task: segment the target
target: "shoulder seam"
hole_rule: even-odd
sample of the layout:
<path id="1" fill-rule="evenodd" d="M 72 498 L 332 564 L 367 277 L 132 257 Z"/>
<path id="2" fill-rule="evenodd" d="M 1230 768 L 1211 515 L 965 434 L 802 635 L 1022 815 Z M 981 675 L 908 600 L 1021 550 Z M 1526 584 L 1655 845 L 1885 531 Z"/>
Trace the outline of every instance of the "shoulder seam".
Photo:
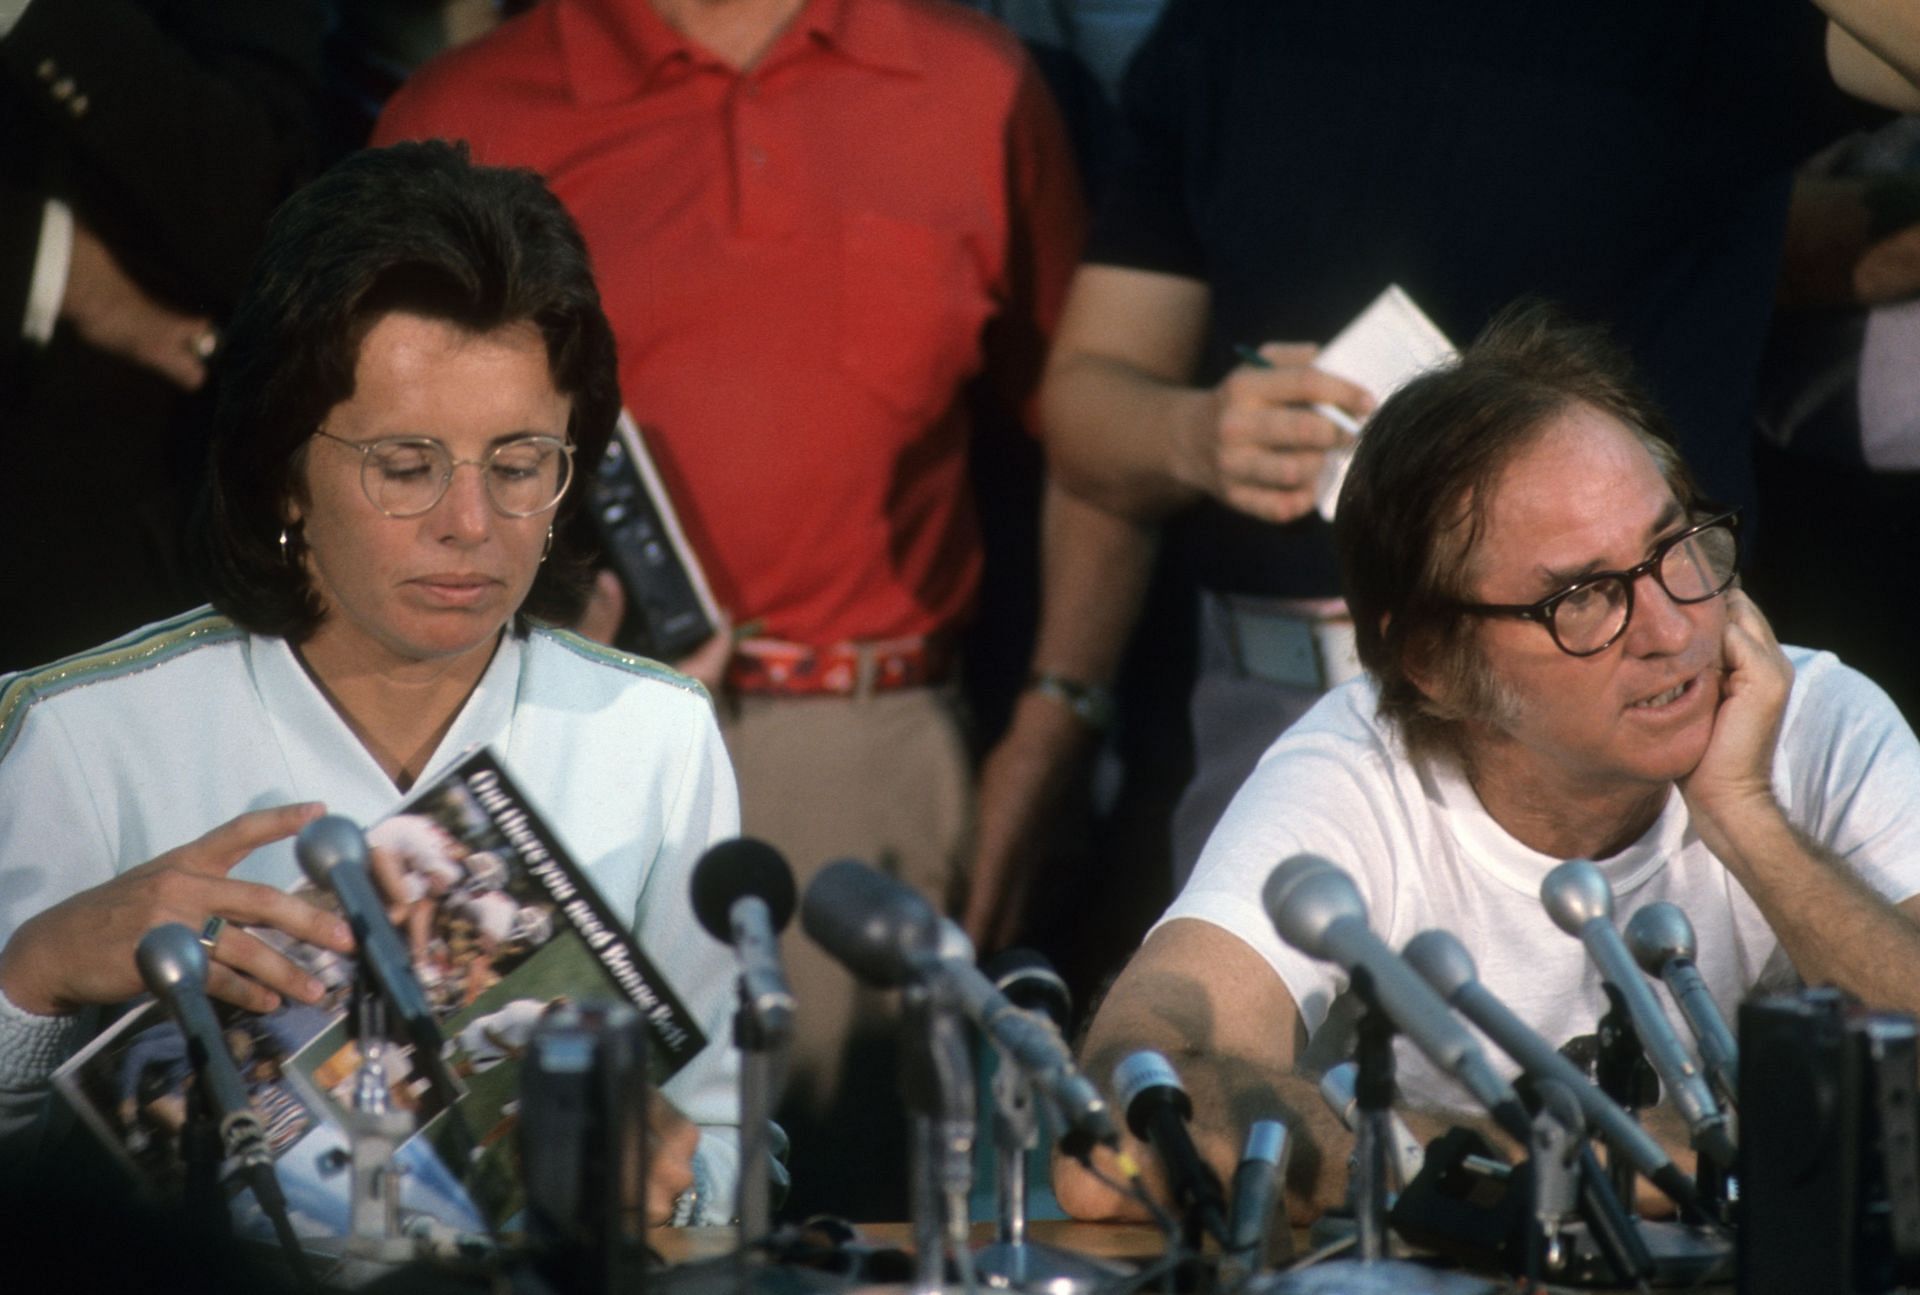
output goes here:
<path id="1" fill-rule="evenodd" d="M 613 667 L 633 676 L 650 679 L 698 696 L 710 702 L 708 691 L 701 682 L 653 659 L 624 651 L 589 639 L 573 631 L 536 623 L 531 629 L 531 634 L 543 637 L 576 656 L 595 663 Z"/>
<path id="2" fill-rule="evenodd" d="M 12 676 L 0 688 L 0 760 L 5 758 L 32 706 L 77 688 L 141 672 L 187 652 L 245 637 L 247 632 L 224 615 L 203 607 L 142 628 L 106 644 Z"/>

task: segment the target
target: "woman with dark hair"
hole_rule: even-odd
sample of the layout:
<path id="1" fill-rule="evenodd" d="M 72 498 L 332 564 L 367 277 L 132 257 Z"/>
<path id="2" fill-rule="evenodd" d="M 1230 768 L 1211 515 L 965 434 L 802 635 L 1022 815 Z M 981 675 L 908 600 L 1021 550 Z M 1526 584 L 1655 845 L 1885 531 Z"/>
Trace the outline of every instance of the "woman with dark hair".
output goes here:
<path id="1" fill-rule="evenodd" d="M 493 746 L 714 1040 L 725 1040 L 731 970 L 725 948 L 702 933 L 689 912 L 687 874 L 706 846 L 737 831 L 737 793 L 708 700 L 697 683 L 544 625 L 579 611 L 586 569 L 579 492 L 607 443 L 618 408 L 612 341 L 580 239 L 562 208 L 533 173 L 474 167 L 456 147 L 421 143 L 357 155 L 296 195 L 279 213 L 228 337 L 202 537 L 215 606 L 140 630 L 99 649 L 0 682 L 0 1135 L 26 1129 L 42 1107 L 48 1074 L 90 1030 L 92 1010 L 140 991 L 132 950 L 153 925 L 177 920 L 205 933 L 212 995 L 256 1011 L 321 996 L 318 981 L 243 926 L 264 927 L 341 954 L 353 947 L 342 922 L 283 890 L 299 878 L 290 839 L 324 809 L 371 824 L 417 781 L 436 778 L 475 746 Z M 679 1196 L 724 1201 L 733 1172 L 734 1058 L 721 1041 L 666 1083 L 663 1093 L 710 1136 L 663 1108 L 657 1121 L 650 1213 L 663 1220 Z"/>

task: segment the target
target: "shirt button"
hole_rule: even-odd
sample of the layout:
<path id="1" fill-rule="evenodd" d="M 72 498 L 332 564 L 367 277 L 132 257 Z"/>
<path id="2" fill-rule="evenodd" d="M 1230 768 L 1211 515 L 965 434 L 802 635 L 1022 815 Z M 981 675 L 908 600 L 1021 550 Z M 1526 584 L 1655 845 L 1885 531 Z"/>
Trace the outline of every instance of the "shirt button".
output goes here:
<path id="1" fill-rule="evenodd" d="M 63 102 L 71 98 L 77 87 L 72 77 L 61 77 L 53 82 L 49 89 L 49 93 L 56 101 Z"/>
<path id="2" fill-rule="evenodd" d="M 44 82 L 52 82 L 58 74 L 57 65 L 53 59 L 49 58 L 41 60 L 36 69 L 36 75 Z"/>
<path id="3" fill-rule="evenodd" d="M 68 109 L 73 117 L 78 118 L 85 115 L 89 107 L 89 100 L 86 94 L 82 93 L 75 96 L 68 104 Z"/>

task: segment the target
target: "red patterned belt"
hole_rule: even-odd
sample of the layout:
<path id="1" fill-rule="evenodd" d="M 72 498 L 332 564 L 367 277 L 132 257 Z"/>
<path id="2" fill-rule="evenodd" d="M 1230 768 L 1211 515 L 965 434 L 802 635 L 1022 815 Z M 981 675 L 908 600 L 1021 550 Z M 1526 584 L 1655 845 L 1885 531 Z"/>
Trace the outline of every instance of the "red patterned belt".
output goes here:
<path id="1" fill-rule="evenodd" d="M 942 682 L 952 670 L 955 654 L 951 639 L 936 636 L 916 636 L 893 639 L 843 643 L 820 648 L 768 638 L 749 638 L 737 643 L 725 674 L 729 688 L 748 694 L 857 696 Z"/>

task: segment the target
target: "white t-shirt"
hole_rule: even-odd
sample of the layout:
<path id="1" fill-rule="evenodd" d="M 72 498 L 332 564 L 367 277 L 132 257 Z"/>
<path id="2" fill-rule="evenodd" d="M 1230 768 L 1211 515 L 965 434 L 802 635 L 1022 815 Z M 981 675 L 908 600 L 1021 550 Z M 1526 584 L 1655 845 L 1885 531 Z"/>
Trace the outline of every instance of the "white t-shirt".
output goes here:
<path id="1" fill-rule="evenodd" d="M 245 811 L 311 800 L 363 824 L 391 814 L 401 794 L 307 674 L 284 639 L 252 635 L 205 609 L 144 628 L 96 651 L 0 680 L 0 945 L 36 913 L 206 832 Z M 692 867 L 710 844 L 738 833 L 738 792 L 710 704 L 698 683 L 566 633 L 537 629 L 523 639 L 508 634 L 417 781 L 428 785 L 476 747 L 491 746 L 698 1021 L 709 1045 L 663 1086 L 663 1093 L 704 1131 L 696 1171 L 722 1219 L 737 1165 L 738 1056 L 731 1044 L 733 957 L 694 920 L 688 890 Z M 79 1042 L 83 1018 L 29 1018 L 8 1003 L 0 1008 L 0 1135 L 28 1124 L 43 1105 L 49 1072 Z M 303 879 L 289 839 L 260 849 L 233 868 L 233 877 L 289 888 Z"/>
<path id="2" fill-rule="evenodd" d="M 1235 934 L 1259 953 L 1285 983 L 1311 1032 L 1321 1028 L 1346 975 L 1282 943 L 1262 907 L 1261 888 L 1278 863 L 1298 853 L 1320 854 L 1353 875 L 1374 931 L 1395 950 L 1427 928 L 1448 929 L 1467 946 L 1484 984 L 1555 1046 L 1593 1032 L 1607 1005 L 1600 974 L 1578 941 L 1555 926 L 1539 901 L 1540 882 L 1560 861 L 1517 842 L 1489 816 L 1457 767 L 1409 759 L 1396 732 L 1376 719 L 1377 690 L 1364 678 L 1332 691 L 1268 750 L 1219 822 L 1185 888 L 1161 920 L 1197 917 Z M 1845 859 L 1872 889 L 1896 903 L 1920 892 L 1920 744 L 1881 689 L 1828 654 L 1788 648 L 1796 674 L 1774 763 L 1774 787 L 1791 822 Z M 1612 887 L 1620 925 L 1644 904 L 1667 899 L 1683 908 L 1696 930 L 1699 969 L 1729 1022 L 1740 999 L 1757 985 L 1790 985 L 1792 972 L 1778 941 L 1739 883 L 1702 844 L 1677 789 L 1647 834 L 1599 865 Z M 1413 1105 L 1472 1110 L 1471 1099 L 1401 1039 L 1395 1057 L 1402 1095 Z M 1664 990 L 1660 996 L 1683 1039 L 1690 1037 Z M 1491 1044 L 1487 1052 L 1511 1076 L 1517 1069 Z"/>

